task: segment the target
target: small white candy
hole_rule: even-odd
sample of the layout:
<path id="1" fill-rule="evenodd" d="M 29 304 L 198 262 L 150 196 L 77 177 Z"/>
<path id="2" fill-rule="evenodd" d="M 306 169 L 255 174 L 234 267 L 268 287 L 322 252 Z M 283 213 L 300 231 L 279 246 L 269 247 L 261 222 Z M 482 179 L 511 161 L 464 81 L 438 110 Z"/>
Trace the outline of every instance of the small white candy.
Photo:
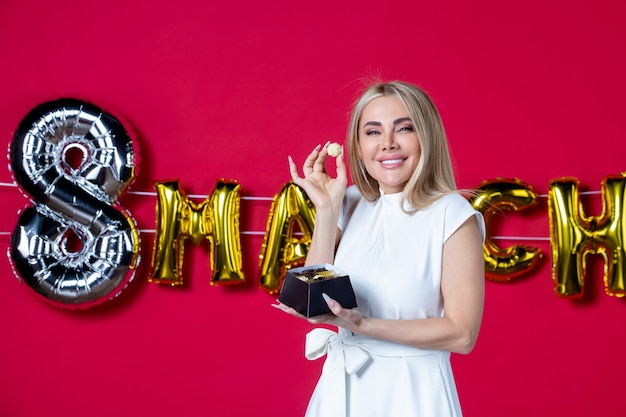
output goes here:
<path id="1" fill-rule="evenodd" d="M 335 143 L 332 143 L 328 145 L 327 150 L 328 155 L 329 155 L 332 157 L 336 157 L 340 155 L 341 151 L 341 147 L 339 144 Z"/>

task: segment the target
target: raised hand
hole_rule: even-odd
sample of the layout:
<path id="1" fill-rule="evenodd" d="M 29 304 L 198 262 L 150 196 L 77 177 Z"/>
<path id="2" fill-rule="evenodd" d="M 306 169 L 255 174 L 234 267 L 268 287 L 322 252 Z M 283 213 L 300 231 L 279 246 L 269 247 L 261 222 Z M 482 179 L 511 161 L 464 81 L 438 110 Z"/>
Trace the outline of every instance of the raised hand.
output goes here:
<path id="1" fill-rule="evenodd" d="M 294 183 L 303 188 L 315 206 L 317 210 L 328 208 L 338 208 L 344 196 L 347 183 L 346 167 L 343 158 L 343 149 L 336 159 L 336 179 L 329 176 L 325 167 L 325 163 L 328 156 L 327 150 L 328 142 L 322 147 L 321 145 L 316 146 L 306 159 L 303 165 L 303 178 L 299 175 L 297 167 L 291 157 L 288 158 L 291 177 Z"/>

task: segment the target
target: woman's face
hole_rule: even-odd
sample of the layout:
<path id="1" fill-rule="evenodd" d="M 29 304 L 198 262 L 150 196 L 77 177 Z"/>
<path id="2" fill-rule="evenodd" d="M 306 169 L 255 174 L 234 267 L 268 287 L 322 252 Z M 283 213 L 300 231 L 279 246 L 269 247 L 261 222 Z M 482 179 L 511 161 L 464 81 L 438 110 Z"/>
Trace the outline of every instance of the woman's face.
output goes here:
<path id="1" fill-rule="evenodd" d="M 400 193 L 417 167 L 421 152 L 417 133 L 406 109 L 399 99 L 395 96 L 383 96 L 373 100 L 364 108 L 359 127 L 359 140 L 358 153 L 363 162 L 368 173 L 377 180 L 380 187 L 385 194 Z"/>

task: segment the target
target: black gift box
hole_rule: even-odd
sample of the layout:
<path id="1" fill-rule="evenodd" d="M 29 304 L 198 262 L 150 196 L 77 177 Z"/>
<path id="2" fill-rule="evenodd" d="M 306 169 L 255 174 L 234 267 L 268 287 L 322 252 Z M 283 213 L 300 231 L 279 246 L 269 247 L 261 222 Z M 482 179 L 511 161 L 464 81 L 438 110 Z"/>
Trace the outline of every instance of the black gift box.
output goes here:
<path id="1" fill-rule="evenodd" d="M 279 301 L 286 305 L 291 307 L 306 317 L 312 317 L 331 312 L 323 298 L 321 293 L 325 293 L 330 297 L 338 302 L 344 308 L 353 308 L 357 307 L 355 295 L 348 274 L 329 264 L 317 264 L 288 270 L 287 272 L 280 291 Z M 305 281 L 297 277 L 304 271 L 323 269 L 327 271 L 334 271 L 334 277 L 322 278 L 314 280 Z"/>

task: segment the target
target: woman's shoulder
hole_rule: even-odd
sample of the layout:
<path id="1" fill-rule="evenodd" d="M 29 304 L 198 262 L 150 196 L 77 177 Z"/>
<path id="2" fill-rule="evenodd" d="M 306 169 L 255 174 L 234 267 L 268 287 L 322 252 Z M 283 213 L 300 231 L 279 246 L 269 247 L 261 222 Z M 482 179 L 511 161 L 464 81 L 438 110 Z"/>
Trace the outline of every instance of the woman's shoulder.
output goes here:
<path id="1" fill-rule="evenodd" d="M 362 196 L 357 187 L 355 184 L 351 184 L 353 185 L 349 185 L 346 189 L 346 196 L 357 196 L 362 197 Z"/>
<path id="2" fill-rule="evenodd" d="M 484 227 L 484 221 L 481 213 L 474 208 L 466 197 L 465 197 L 458 192 L 452 192 L 444 195 L 435 201 L 431 206 L 433 210 L 439 214 L 444 222 L 449 235 L 470 217 L 475 217 L 477 220 L 483 236 L 485 232 Z"/>
<path id="3" fill-rule="evenodd" d="M 346 190 L 343 201 L 339 221 L 338 227 L 343 230 L 352 216 L 356 208 L 360 202 L 365 200 L 361 193 L 355 185 L 350 185 Z"/>
<path id="4" fill-rule="evenodd" d="M 355 205 L 360 201 L 364 199 L 364 198 L 356 186 L 357 185 L 351 185 L 347 187 L 344 198 L 344 205 L 351 206 Z"/>
<path id="5" fill-rule="evenodd" d="M 462 195 L 458 192 L 454 192 L 446 193 L 441 196 L 434 201 L 431 207 L 435 209 L 440 209 L 444 208 L 448 209 L 460 209 L 465 210 L 469 209 L 473 210 L 473 208 L 467 199 Z"/>

